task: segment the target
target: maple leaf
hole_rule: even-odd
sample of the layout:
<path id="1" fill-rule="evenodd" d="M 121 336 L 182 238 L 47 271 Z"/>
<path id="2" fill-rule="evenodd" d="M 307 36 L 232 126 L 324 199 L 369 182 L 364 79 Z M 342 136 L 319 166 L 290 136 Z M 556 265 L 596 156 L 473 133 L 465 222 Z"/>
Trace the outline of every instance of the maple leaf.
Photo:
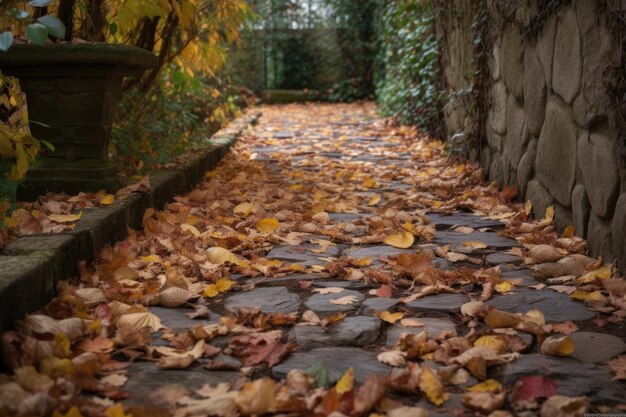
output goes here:
<path id="1" fill-rule="evenodd" d="M 513 392 L 513 401 L 517 402 L 520 401 L 533 401 L 542 398 L 548 398 L 556 395 L 559 382 L 546 376 L 540 376 L 525 376 L 518 379 Z"/>
<path id="2" fill-rule="evenodd" d="M 252 345 L 247 350 L 247 355 L 243 361 L 246 366 L 251 366 L 258 365 L 262 363 L 266 363 L 268 367 L 272 367 L 280 362 L 286 356 L 296 348 L 296 344 L 292 342 L 284 343 L 277 341 L 264 344 Z"/>

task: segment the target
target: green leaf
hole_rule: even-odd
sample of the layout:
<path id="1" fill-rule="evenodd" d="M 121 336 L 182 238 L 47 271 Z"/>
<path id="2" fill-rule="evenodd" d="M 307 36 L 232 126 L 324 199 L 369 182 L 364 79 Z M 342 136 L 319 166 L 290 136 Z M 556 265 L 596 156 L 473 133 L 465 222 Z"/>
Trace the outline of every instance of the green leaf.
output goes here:
<path id="1" fill-rule="evenodd" d="M 45 7 L 51 4 L 52 2 L 52 0 L 33 0 L 29 2 L 28 5 L 32 7 Z"/>
<path id="2" fill-rule="evenodd" d="M 48 28 L 40 23 L 30 24 L 27 28 L 27 36 L 30 41 L 38 45 L 44 45 L 45 42 L 48 36 Z"/>
<path id="3" fill-rule="evenodd" d="M 115 35 L 118 31 L 118 27 L 116 23 L 110 23 L 109 26 L 109 30 L 111 35 Z"/>
<path id="4" fill-rule="evenodd" d="M 4 51 L 5 52 L 9 50 L 9 49 L 12 45 L 14 41 L 14 38 L 12 33 L 8 31 L 6 32 L 0 33 L 0 51 Z"/>
<path id="5" fill-rule="evenodd" d="M 327 387 L 339 379 L 342 375 L 331 371 L 327 368 L 325 363 L 323 361 L 317 363 L 313 365 L 304 372 L 315 378 L 315 386 L 319 388 Z"/>
<path id="6" fill-rule="evenodd" d="M 64 38 L 65 34 L 65 27 L 63 23 L 56 17 L 49 15 L 45 15 L 38 18 L 37 21 L 45 26 L 50 34 L 58 38 Z"/>

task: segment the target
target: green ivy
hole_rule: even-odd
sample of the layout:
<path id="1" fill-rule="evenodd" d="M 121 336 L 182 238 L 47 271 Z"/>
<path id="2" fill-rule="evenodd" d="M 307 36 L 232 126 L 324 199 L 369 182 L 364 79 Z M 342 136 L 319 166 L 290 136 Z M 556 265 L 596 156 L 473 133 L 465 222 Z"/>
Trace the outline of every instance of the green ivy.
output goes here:
<path id="1" fill-rule="evenodd" d="M 377 65 L 376 90 L 380 111 L 384 114 L 395 116 L 403 123 L 416 124 L 429 131 L 436 131 L 439 123 L 439 103 L 441 99 L 441 94 L 437 87 L 436 80 L 437 43 L 433 28 L 435 16 L 431 2 L 427 0 L 386 0 L 381 10 L 379 20 L 379 38 L 380 46 Z"/>

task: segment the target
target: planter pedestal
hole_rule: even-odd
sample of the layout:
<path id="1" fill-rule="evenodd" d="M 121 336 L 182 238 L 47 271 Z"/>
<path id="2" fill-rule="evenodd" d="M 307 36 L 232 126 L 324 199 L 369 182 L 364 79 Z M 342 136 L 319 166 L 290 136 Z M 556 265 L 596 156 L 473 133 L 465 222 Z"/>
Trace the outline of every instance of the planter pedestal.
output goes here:
<path id="1" fill-rule="evenodd" d="M 7 53 L 0 53 L 0 68 L 4 74 L 17 77 L 26 96 L 31 134 L 37 139 L 46 141 L 54 146 L 54 151 L 49 151 L 34 165 L 28 171 L 23 184 L 18 190 L 18 199 L 31 200 L 50 191 L 75 194 L 80 191 L 91 192 L 105 188 L 112 193 L 122 186 L 115 165 L 108 159 L 108 150 L 116 103 L 120 93 L 123 77 L 129 75 L 140 75 L 145 69 L 157 67 L 157 59 L 152 53 L 132 46 L 109 44 L 76 44 L 64 43 L 43 46 L 15 44 Z"/>

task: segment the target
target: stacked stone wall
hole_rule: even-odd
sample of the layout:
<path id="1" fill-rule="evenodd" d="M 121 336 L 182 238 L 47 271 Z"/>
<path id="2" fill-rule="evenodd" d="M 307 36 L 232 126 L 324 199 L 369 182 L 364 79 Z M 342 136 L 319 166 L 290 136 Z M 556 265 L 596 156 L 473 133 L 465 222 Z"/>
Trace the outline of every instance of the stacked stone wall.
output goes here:
<path id="1" fill-rule="evenodd" d="M 625 100 L 623 84 L 626 76 L 623 42 L 626 11 L 626 1 L 606 0 L 580 0 L 548 2 L 535 0 L 496 0 L 483 2 L 489 13 L 489 60 L 489 81 L 486 85 L 487 113 L 483 131 L 479 133 L 480 162 L 489 179 L 504 185 L 517 185 L 523 198 L 532 200 L 535 213 L 542 216 L 549 205 L 555 206 L 557 227 L 561 229 L 573 224 L 578 235 L 588 238 L 590 254 L 610 260 L 618 259 L 622 271 L 626 270 L 626 177 L 624 165 Z M 458 101 L 450 101 L 455 111 L 444 112 L 450 138 L 466 129 L 470 122 L 458 114 L 473 115 L 469 105 L 459 114 Z M 454 60 L 442 61 L 444 74 L 450 74 L 466 68 L 445 68 L 456 64 Z M 444 22 L 437 29 L 442 33 L 457 30 Z M 448 43 L 447 47 L 460 47 L 468 42 Z M 449 51 L 449 56 L 464 56 L 461 51 Z M 453 93 L 455 86 L 447 82 L 448 91 Z M 471 38 L 472 33 L 466 29 L 465 38 Z"/>

